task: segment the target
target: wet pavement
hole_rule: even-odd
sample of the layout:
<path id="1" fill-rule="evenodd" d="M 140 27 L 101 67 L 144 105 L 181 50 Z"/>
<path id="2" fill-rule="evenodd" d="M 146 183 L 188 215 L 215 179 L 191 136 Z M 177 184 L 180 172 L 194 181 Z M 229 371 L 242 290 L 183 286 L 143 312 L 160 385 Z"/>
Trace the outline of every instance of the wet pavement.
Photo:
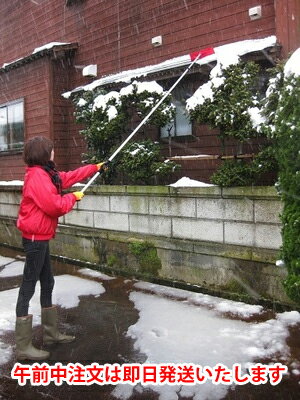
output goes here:
<path id="1" fill-rule="evenodd" d="M 139 313 L 130 299 L 129 294 L 137 289 L 132 287 L 136 281 L 120 277 L 109 280 L 102 280 L 98 277 L 84 276 L 78 272 L 79 267 L 65 263 L 53 261 L 54 272 L 56 276 L 66 274 L 101 282 L 106 292 L 97 297 L 93 295 L 81 296 L 78 306 L 66 309 L 59 306 L 60 325 L 63 331 L 76 335 L 76 341 L 69 344 L 44 347 L 51 352 L 48 364 L 78 362 L 85 365 L 95 362 L 99 364 L 128 363 L 143 363 L 148 357 L 134 347 L 134 340 L 126 334 L 130 326 L 135 325 L 139 318 Z M 112 393 L 115 387 L 110 385 L 73 386 L 65 384 L 58 386 L 51 384 L 47 386 L 19 386 L 16 380 L 11 379 L 10 374 L 16 360 L 13 354 L 7 363 L 0 365 L 0 400 L 4 399 L 15 400 L 55 399 L 90 400 L 99 399 L 115 400 L 116 398 Z M 224 398 L 226 400 L 249 399 L 253 400 L 286 399 L 300 399 L 300 387 L 298 374 L 289 374 L 279 385 L 273 387 L 269 384 L 255 386 L 250 384 L 229 389 Z M 299 326 L 289 327 L 290 332 L 287 342 L 290 349 L 289 364 L 294 360 L 300 360 L 300 339 Z M 149 390 L 135 390 L 128 400 L 149 400 L 160 399 L 159 394 Z M 18 287 L 21 281 L 21 276 L 0 278 L 0 292 Z M 38 347 L 43 347 L 41 327 L 37 325 L 34 329 L 33 343 Z M 3 343 L 14 347 L 14 331 L 5 331 L 0 338 Z M 0 255 L 13 258 L 20 253 L 8 248 L 0 248 Z M 263 316 L 255 316 L 251 319 L 258 322 L 272 318 L 273 312 L 266 309 Z M 257 361 L 265 364 L 275 361 L 266 359 Z M 178 395 L 175 399 L 192 399 Z M 65 287 L 67 293 L 72 291 L 72 287 Z M 164 400 L 172 400 L 176 397 L 164 397 Z M 11 304 L 13 310 L 16 304 Z M 207 398 L 214 400 L 214 396 Z"/>

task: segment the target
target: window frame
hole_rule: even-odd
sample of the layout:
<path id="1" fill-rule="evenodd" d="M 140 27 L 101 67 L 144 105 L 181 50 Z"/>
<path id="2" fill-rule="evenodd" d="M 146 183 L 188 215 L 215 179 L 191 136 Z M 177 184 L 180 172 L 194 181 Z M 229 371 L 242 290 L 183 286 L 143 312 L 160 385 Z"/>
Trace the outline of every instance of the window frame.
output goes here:
<path id="1" fill-rule="evenodd" d="M 171 138 L 173 140 L 179 141 L 193 137 L 194 125 L 192 121 L 188 124 L 190 128 L 190 132 L 188 133 L 182 134 L 178 134 L 177 130 L 176 129 L 176 124 L 178 108 L 173 100 L 176 100 L 176 96 L 174 99 L 174 93 L 171 93 L 172 99 L 172 103 L 175 107 L 176 109 L 176 113 L 174 117 L 174 123 L 173 127 L 174 133 L 170 135 L 163 135 L 163 129 L 166 128 L 166 130 L 168 125 L 159 128 L 159 138 L 162 142 Z M 183 90 L 179 88 L 186 86 L 186 82 L 181 82 L 178 88 L 174 88 L 176 92 L 176 89 Z M 163 86 L 164 86 L 162 82 L 158 82 Z M 188 118 L 185 119 L 188 120 Z"/>
<path id="2" fill-rule="evenodd" d="M 10 154 L 8 155 L 22 153 L 24 148 L 25 138 L 25 99 L 26 98 L 22 97 L 17 99 L 0 104 L 0 109 L 5 108 L 7 109 L 7 125 L 8 123 L 8 107 L 17 104 L 22 103 L 23 119 L 23 143 L 21 147 L 20 148 L 16 148 L 1 150 L 0 148 L 0 157 L 1 155 Z"/>

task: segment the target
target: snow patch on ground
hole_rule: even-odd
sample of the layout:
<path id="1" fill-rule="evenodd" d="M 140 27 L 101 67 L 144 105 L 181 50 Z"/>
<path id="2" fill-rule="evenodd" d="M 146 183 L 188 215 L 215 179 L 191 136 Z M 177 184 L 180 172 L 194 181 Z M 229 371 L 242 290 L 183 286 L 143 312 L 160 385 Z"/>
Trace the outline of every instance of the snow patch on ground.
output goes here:
<path id="1" fill-rule="evenodd" d="M 0 278 L 7 277 L 11 277 L 18 276 L 23 274 L 24 264 L 24 262 L 22 261 L 16 261 L 9 264 L 1 271 L 0 272 Z"/>
<path id="2" fill-rule="evenodd" d="M 209 184 L 199 181 L 191 179 L 187 177 L 182 177 L 176 182 L 172 184 L 168 185 L 168 186 L 175 187 L 209 187 L 214 186 L 216 185 L 210 184 Z"/>
<path id="3" fill-rule="evenodd" d="M 0 340 L 0 365 L 3 364 L 7 363 L 11 358 L 13 353 L 13 350 L 12 346 L 8 345 L 4 343 Z M 2 398 L 1 396 L 0 398 Z"/>
<path id="4" fill-rule="evenodd" d="M 222 363 L 231 369 L 234 363 L 240 363 L 244 368 L 254 362 L 268 358 L 276 357 L 276 361 L 286 359 L 289 355 L 289 348 L 285 342 L 289 334 L 287 327 L 300 323 L 300 314 L 296 312 L 287 312 L 277 315 L 275 319 L 260 323 L 253 323 L 228 319 L 220 316 L 214 311 L 169 299 L 156 297 L 154 295 L 136 292 L 131 292 L 130 298 L 139 312 L 139 319 L 136 324 L 129 327 L 127 335 L 136 341 L 134 345 L 137 350 L 146 355 L 146 363 L 193 363 L 198 365 L 214 367 L 217 363 Z M 158 393 L 160 400 L 178 399 L 178 394 L 193 396 L 194 400 L 218 400 L 224 397 L 229 387 L 224 385 L 214 385 L 207 381 L 204 385 L 199 385 L 187 387 L 173 386 L 150 386 L 152 390 Z M 135 388 L 119 385 L 113 393 L 116 398 L 128 399 Z"/>
<path id="5" fill-rule="evenodd" d="M 12 262 L 16 261 L 15 260 L 14 258 L 6 257 L 0 255 L 0 267 Z"/>
<path id="6" fill-rule="evenodd" d="M 69 275 L 60 275 L 55 277 L 55 284 L 53 294 L 53 303 L 65 308 L 70 308 L 77 307 L 80 301 L 79 297 L 82 296 L 95 295 L 93 296 L 99 295 L 105 293 L 105 290 L 101 283 L 93 281 L 89 281 L 82 278 Z M 72 291 L 69 291 L 65 288 L 72 288 Z"/>
<path id="7" fill-rule="evenodd" d="M 105 292 L 105 290 L 102 284 L 98 282 L 87 280 L 82 278 L 69 275 L 60 275 L 55 277 L 55 284 L 53 294 L 53 304 L 56 304 L 64 308 L 70 308 L 77 307 L 80 301 L 80 296 L 86 296 L 93 295 L 98 297 Z M 19 288 L 15 288 L 7 290 L 0 291 L 0 335 L 4 334 L 7 331 L 11 331 L 15 329 L 15 309 Z M 33 325 L 35 326 L 40 324 L 40 313 L 41 313 L 39 296 L 40 292 L 40 286 L 38 281 L 35 293 L 30 303 L 29 313 L 33 315 Z M 12 346 L 5 344 L 0 339 L 0 365 L 4 364 L 9 361 L 12 355 Z M 20 261 L 16 261 L 16 262 L 5 267 L 1 274 L 1 278 L 9 276 L 15 276 L 9 269 L 10 266 L 15 267 L 15 272 L 23 270 L 24 263 Z M 9 258 L 1 256 L 0 262 L 3 263 Z M 10 274 L 4 275 L 3 274 L 6 270 L 11 272 Z M 68 290 L 68 288 L 72 288 L 72 290 Z"/>
<path id="8" fill-rule="evenodd" d="M 86 276 L 94 277 L 99 278 L 103 280 L 111 280 L 116 279 L 116 278 L 109 276 L 101 272 L 94 270 L 93 270 L 89 268 L 82 268 L 81 270 L 80 268 L 78 272 Z"/>
<path id="9" fill-rule="evenodd" d="M 263 307 L 259 305 L 252 305 L 241 302 L 229 300 L 212 296 L 206 294 L 190 292 L 186 290 L 168 287 L 147 282 L 140 281 L 134 284 L 135 288 L 143 290 L 147 290 L 158 295 L 170 297 L 181 300 L 185 300 L 191 304 L 201 306 L 205 306 L 218 312 L 223 313 L 229 313 L 244 318 L 248 318 L 251 316 L 260 314 L 263 310 Z"/>
<path id="10" fill-rule="evenodd" d="M 69 275 L 60 275 L 55 277 L 55 284 L 53 294 L 53 303 L 64 308 L 72 308 L 78 306 L 80 300 L 80 296 L 98 295 L 103 294 L 105 290 L 102 284 L 98 282 L 87 280 L 82 278 Z M 19 288 L 15 288 L 0 292 L 0 332 L 14 329 L 15 321 L 15 309 Z M 33 324 L 36 325 L 40 323 L 40 298 L 39 300 L 40 286 L 38 282 L 35 293 L 30 303 L 29 313 L 34 315 Z M 72 290 L 68 290 L 68 288 L 72 288 Z"/>

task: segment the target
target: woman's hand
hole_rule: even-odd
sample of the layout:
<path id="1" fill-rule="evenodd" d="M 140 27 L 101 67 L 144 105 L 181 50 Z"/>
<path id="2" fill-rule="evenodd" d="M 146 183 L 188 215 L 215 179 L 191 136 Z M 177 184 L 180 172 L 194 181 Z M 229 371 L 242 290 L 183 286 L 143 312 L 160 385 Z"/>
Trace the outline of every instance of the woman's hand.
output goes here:
<path id="1" fill-rule="evenodd" d="M 83 198 L 84 194 L 83 192 L 79 191 L 77 192 L 73 192 L 74 197 L 75 195 L 76 201 L 79 201 Z"/>
<path id="2" fill-rule="evenodd" d="M 105 162 L 101 162 L 96 164 L 99 172 L 101 170 L 105 172 L 108 170 L 108 163 L 107 161 Z"/>

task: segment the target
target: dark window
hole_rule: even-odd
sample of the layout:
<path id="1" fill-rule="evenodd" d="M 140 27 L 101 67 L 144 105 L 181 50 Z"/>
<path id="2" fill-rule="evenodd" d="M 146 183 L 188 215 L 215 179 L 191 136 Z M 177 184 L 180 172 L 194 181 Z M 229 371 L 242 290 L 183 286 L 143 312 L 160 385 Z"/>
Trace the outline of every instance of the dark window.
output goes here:
<path id="1" fill-rule="evenodd" d="M 17 101 L 13 102 L 0 106 L 0 151 L 6 151 L 23 148 L 24 140 L 24 103 L 22 99 Z"/>
<path id="2" fill-rule="evenodd" d="M 185 85 L 181 84 L 174 89 L 172 93 L 172 102 L 176 109 L 176 114 L 174 120 L 169 124 L 161 128 L 161 138 L 180 136 L 192 135 L 192 125 L 189 119 L 186 109 L 186 99 L 190 96 L 187 92 Z"/>

